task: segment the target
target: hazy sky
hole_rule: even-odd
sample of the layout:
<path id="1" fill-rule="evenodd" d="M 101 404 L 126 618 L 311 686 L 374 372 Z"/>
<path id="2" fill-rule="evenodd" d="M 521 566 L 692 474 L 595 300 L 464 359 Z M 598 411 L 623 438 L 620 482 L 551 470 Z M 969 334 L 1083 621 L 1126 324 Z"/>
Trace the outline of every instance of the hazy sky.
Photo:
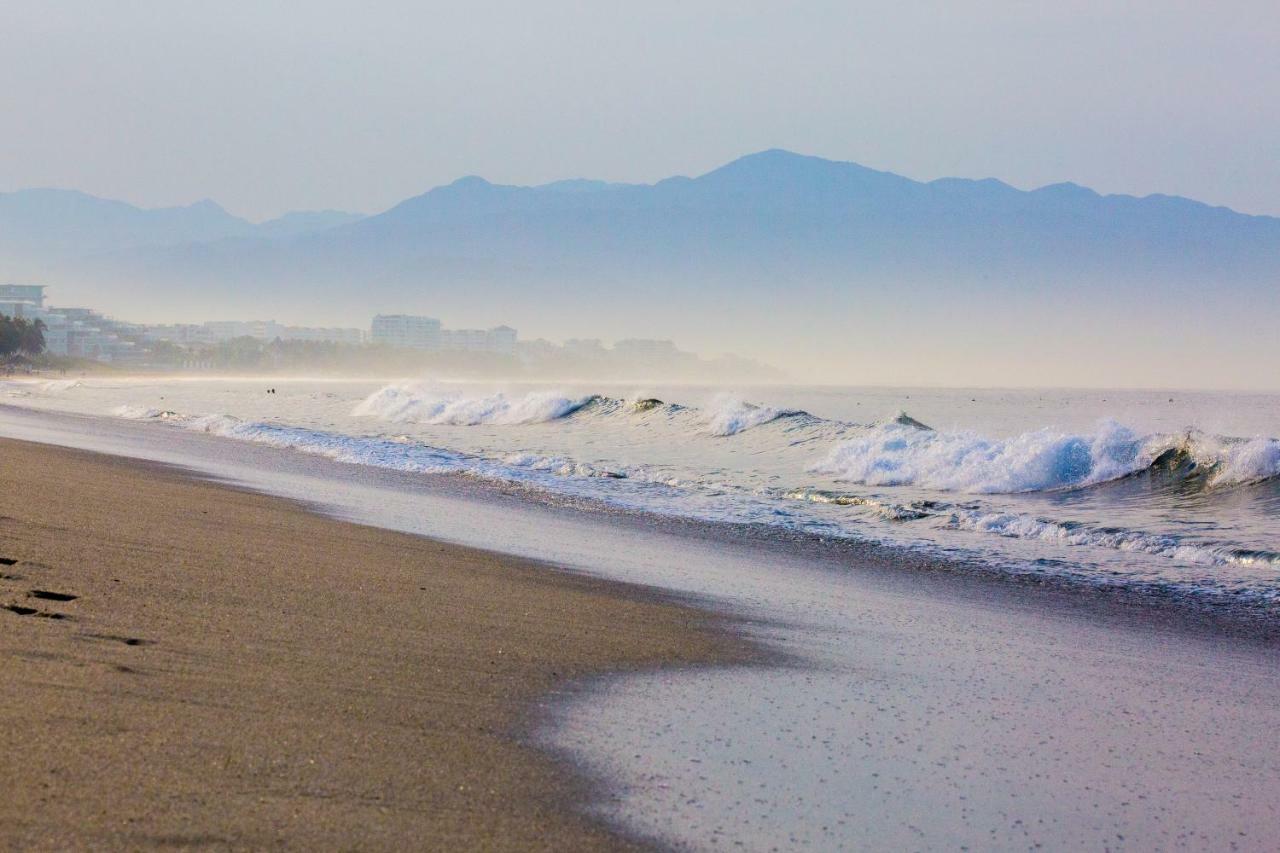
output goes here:
<path id="1" fill-rule="evenodd" d="M 509 183 L 537 183 L 576 175 L 634 182 L 702 172 L 744 153 L 777 146 L 922 177 L 995 175 L 1023 188 L 1069 179 L 1111 192 L 1182 194 L 1250 212 L 1280 214 L 1280 7 L 1275 0 L 1252 2 L 777 2 L 370 2 L 3 0 L 0 4 L 0 191 L 36 186 L 72 187 L 153 207 L 213 197 L 233 212 L 259 220 L 287 209 L 340 208 L 371 212 L 467 173 Z"/>

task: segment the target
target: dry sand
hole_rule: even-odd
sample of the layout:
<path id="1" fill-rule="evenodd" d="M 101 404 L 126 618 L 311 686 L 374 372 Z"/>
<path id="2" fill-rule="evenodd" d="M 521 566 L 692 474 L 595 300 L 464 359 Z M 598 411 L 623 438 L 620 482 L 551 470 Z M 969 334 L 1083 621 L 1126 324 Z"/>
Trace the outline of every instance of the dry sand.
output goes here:
<path id="1" fill-rule="evenodd" d="M 26 848 L 193 846 L 215 847 L 576 849 L 633 844 L 581 813 L 589 785 L 517 737 L 538 702 L 568 682 L 603 671 L 745 659 L 749 651 L 710 616 L 631 588 L 555 571 L 511 558 L 320 517 L 293 503 L 198 480 L 160 465 L 0 439 L 0 767 L 0 846 Z"/>

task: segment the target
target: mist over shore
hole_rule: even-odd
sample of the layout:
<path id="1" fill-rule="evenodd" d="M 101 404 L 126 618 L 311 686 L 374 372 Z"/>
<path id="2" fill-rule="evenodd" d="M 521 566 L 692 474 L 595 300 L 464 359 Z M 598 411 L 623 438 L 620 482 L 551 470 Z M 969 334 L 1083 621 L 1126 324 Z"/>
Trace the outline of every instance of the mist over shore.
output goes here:
<path id="1" fill-rule="evenodd" d="M 999 182 L 947 179 L 924 183 L 859 166 L 773 150 L 745 157 L 704 175 L 636 186 L 577 180 L 538 187 L 501 186 L 470 177 L 415 197 L 372 217 L 330 213 L 293 217 L 294 226 L 252 225 L 209 203 L 174 210 L 144 210 L 76 195 L 31 193 L 0 196 L 0 259 L 12 277 L 54 285 L 61 301 L 88 303 L 143 322 L 271 316 L 314 324 L 361 325 L 373 311 L 419 312 L 477 325 L 516 324 L 529 337 L 674 337 L 697 351 L 741 353 L 816 381 L 965 385 L 1098 385 L 1243 388 L 1275 386 L 1268 364 L 1280 355 L 1275 336 L 1252 332 L 1280 320 L 1280 218 L 1249 216 L 1171 196 L 1104 196 L 1068 183 L 1025 192 Z M 1195 317 L 1195 335 L 1175 332 Z"/>

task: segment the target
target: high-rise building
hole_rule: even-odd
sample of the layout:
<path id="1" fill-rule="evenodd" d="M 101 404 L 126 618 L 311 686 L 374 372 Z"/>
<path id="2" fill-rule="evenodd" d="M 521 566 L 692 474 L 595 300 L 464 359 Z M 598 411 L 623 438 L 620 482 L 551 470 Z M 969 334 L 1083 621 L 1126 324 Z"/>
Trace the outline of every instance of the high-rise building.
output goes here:
<path id="1" fill-rule="evenodd" d="M 409 315 L 378 315 L 373 318 L 371 332 L 371 342 L 397 347 L 434 351 L 441 349 L 441 322 L 433 318 Z"/>
<path id="2" fill-rule="evenodd" d="M 489 330 L 475 329 L 441 330 L 439 349 L 445 351 L 483 352 L 504 355 L 514 355 L 517 333 L 515 329 L 505 326 L 499 326 Z"/>
<path id="3" fill-rule="evenodd" d="M 514 355 L 517 341 L 517 329 L 503 325 L 489 330 L 489 339 L 490 351 L 504 355 Z"/>
<path id="4" fill-rule="evenodd" d="M 614 342 L 613 350 L 618 356 L 630 359 L 649 361 L 657 361 L 675 358 L 680 354 L 672 340 L 638 339 L 625 339 Z"/>
<path id="5" fill-rule="evenodd" d="M 362 329 L 354 328 L 286 326 L 270 321 L 208 321 L 200 325 L 190 324 L 170 324 L 145 327 L 141 334 L 149 340 L 164 340 L 183 345 L 208 345 L 221 343 L 238 337 L 248 337 L 265 341 L 281 340 L 338 343 L 356 345 L 364 343 L 365 335 Z"/>
<path id="6" fill-rule="evenodd" d="M 12 317 L 24 317 L 29 319 L 37 317 L 42 313 L 44 304 L 44 285 L 0 284 L 0 314 Z"/>

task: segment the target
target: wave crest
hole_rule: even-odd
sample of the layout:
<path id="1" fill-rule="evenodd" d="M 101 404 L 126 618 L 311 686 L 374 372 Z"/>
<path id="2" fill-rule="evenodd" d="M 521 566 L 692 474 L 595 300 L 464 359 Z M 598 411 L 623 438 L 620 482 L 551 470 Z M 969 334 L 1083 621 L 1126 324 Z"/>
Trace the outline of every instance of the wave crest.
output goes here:
<path id="1" fill-rule="evenodd" d="M 501 393 L 482 396 L 469 396 L 436 392 L 416 384 L 388 385 L 373 393 L 352 410 L 352 416 L 375 418 L 384 422 L 458 426 L 493 425 L 520 425 L 549 422 L 569 416 L 600 399 L 597 395 L 570 397 L 554 392 L 531 392 L 518 397 L 509 397 Z"/>
<path id="2" fill-rule="evenodd" d="M 837 480 L 880 486 L 915 485 L 938 490 L 983 493 L 1014 493 L 1087 485 L 1121 477 L 1149 467 L 1155 457 L 1135 432 L 1113 421 L 1105 421 L 1093 435 L 1069 435 L 1042 429 L 1003 440 L 992 440 L 970 432 L 936 432 L 892 422 L 871 428 L 864 434 L 841 442 L 811 470 Z"/>
<path id="3" fill-rule="evenodd" d="M 835 446 L 825 459 L 811 467 L 812 472 L 830 476 L 835 480 L 877 486 L 918 486 L 935 490 L 977 493 L 1018 493 L 1090 486 L 1127 477 L 1158 466 L 1181 469 L 1183 476 L 1203 476 L 1210 487 L 1258 482 L 1280 476 L 1280 440 L 1265 438 L 1238 440 L 1191 434 L 1182 437 L 1143 436 L 1112 420 L 1104 420 L 1092 434 L 1066 434 L 1044 429 L 997 441 L 971 432 L 940 432 L 908 426 L 896 421 L 880 425 Z"/>
<path id="4" fill-rule="evenodd" d="M 800 410 L 781 409 L 750 403 L 729 395 L 720 395 L 712 399 L 705 413 L 706 432 L 716 436 L 727 437 L 782 418 L 805 414 Z"/>
<path id="5" fill-rule="evenodd" d="M 1248 440 L 1230 442 L 1215 438 L 1202 438 L 1193 447 L 1193 458 L 1210 460 L 1210 471 L 1208 480 L 1209 486 L 1222 486 L 1241 485 L 1269 480 L 1280 476 L 1280 440 L 1261 437 Z"/>

